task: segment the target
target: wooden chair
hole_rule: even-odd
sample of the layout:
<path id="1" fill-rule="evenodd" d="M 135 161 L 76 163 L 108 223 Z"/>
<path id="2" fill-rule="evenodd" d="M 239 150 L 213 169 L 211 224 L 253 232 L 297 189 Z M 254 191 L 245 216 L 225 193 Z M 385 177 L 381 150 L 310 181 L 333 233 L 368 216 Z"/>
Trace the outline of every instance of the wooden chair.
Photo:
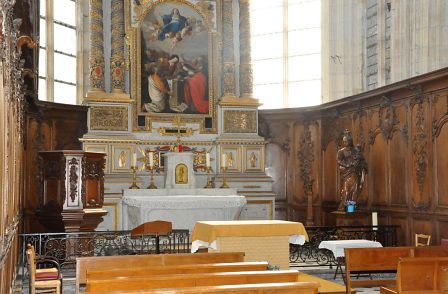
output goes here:
<path id="1" fill-rule="evenodd" d="M 27 244 L 27 248 L 26 253 L 29 271 L 29 284 L 30 294 L 41 293 L 54 293 L 58 294 L 62 293 L 62 276 L 58 262 L 54 258 L 47 256 L 36 256 L 34 248 L 31 244 Z M 38 269 L 35 266 L 39 264 L 49 264 L 54 267 Z"/>
<path id="2" fill-rule="evenodd" d="M 421 246 L 428 246 L 430 245 L 431 235 L 421 234 L 416 233 L 415 236 L 415 245 L 416 247 Z"/>
<path id="3" fill-rule="evenodd" d="M 156 220 L 158 221 L 152 221 L 144 223 L 131 230 L 131 238 L 142 237 L 146 235 L 151 235 L 155 236 L 156 254 L 160 254 L 160 236 L 166 236 L 172 234 L 172 223 L 168 221 Z"/>

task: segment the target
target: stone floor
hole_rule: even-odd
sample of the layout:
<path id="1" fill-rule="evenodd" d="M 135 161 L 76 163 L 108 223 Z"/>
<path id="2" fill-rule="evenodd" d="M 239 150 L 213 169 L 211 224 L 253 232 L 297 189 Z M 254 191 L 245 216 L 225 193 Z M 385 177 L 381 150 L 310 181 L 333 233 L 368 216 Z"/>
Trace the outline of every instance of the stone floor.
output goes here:
<path id="1" fill-rule="evenodd" d="M 292 263 L 291 269 L 297 269 L 302 272 L 320 277 L 343 285 L 344 283 L 340 274 L 333 280 L 335 270 L 334 268 L 330 269 L 329 267 L 316 266 L 316 267 L 309 266 L 305 267 L 298 267 Z M 75 288 L 76 281 L 74 277 L 68 277 L 64 278 L 63 285 L 63 294 L 72 294 L 76 293 Z M 21 284 L 21 280 L 16 283 L 16 290 L 14 294 L 29 294 L 28 282 L 26 279 L 22 288 Z M 357 293 L 368 294 L 373 294 L 380 293 L 379 287 L 374 287 L 372 288 L 356 288 Z"/>

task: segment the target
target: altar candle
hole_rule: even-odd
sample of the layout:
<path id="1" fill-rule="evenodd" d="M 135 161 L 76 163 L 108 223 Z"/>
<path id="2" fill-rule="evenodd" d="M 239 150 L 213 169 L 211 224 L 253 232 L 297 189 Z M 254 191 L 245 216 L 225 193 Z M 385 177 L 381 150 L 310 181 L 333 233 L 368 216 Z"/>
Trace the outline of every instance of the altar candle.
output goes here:
<path id="1" fill-rule="evenodd" d="M 372 226 L 377 226 L 378 224 L 378 217 L 377 212 L 372 212 Z M 373 230 L 377 230 L 377 228 L 373 228 Z"/>
<path id="2" fill-rule="evenodd" d="M 154 165 L 153 152 L 149 152 L 148 154 L 149 160 L 149 166 L 152 168 Z"/>
<path id="3" fill-rule="evenodd" d="M 221 166 L 225 168 L 227 166 L 227 162 L 225 161 L 227 161 L 227 157 L 225 153 L 223 153 L 221 157 Z"/>
<path id="4" fill-rule="evenodd" d="M 208 153 L 206 153 L 206 167 L 209 168 L 210 166 L 210 154 Z"/>
<path id="5" fill-rule="evenodd" d="M 137 157 L 136 153 L 133 153 L 132 160 L 132 166 L 135 167 L 137 166 Z"/>

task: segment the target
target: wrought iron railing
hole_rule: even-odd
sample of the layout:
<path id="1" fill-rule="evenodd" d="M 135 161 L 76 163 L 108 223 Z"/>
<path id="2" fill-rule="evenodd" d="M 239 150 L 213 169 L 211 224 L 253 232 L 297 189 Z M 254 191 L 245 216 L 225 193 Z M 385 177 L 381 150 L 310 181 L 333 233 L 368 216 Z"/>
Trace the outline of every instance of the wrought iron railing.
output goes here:
<path id="1" fill-rule="evenodd" d="M 153 235 L 135 236 L 131 237 L 130 231 L 109 231 L 87 232 L 59 233 L 45 233 L 21 234 L 22 244 L 21 265 L 23 265 L 22 277 L 26 276 L 24 271 L 26 267 L 25 252 L 26 244 L 30 244 L 34 246 L 37 255 L 43 255 L 55 257 L 59 262 L 63 271 L 65 276 L 75 276 L 76 257 L 91 256 L 131 255 L 140 254 L 173 253 L 181 253 L 190 252 L 190 234 L 188 230 L 173 230 L 171 234 L 165 235 Z"/>
<path id="2" fill-rule="evenodd" d="M 385 247 L 397 246 L 397 233 L 398 225 L 387 225 L 383 226 L 341 226 L 337 227 L 311 226 L 305 227 L 310 240 L 303 245 L 296 245 L 290 244 L 290 262 L 294 263 L 298 266 L 311 266 L 322 265 L 329 266 L 336 265 L 337 263 L 331 251 L 324 249 L 319 249 L 319 245 L 322 241 L 329 240 L 344 240 L 363 239 L 377 241 L 381 243 Z"/>

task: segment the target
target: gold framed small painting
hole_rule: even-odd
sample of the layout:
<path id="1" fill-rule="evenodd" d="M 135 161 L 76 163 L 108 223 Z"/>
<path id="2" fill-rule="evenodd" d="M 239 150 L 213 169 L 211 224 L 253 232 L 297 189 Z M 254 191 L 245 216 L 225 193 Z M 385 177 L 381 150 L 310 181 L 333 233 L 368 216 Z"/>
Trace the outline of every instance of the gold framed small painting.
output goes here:
<path id="1" fill-rule="evenodd" d="M 263 172 L 264 170 L 264 146 L 245 146 L 243 151 L 244 157 L 244 171 L 253 172 Z"/>
<path id="2" fill-rule="evenodd" d="M 112 148 L 112 155 L 113 161 L 112 168 L 112 172 L 131 172 L 131 169 L 132 159 L 134 151 L 133 147 L 132 147 L 128 145 L 113 145 Z"/>
<path id="3" fill-rule="evenodd" d="M 221 147 L 221 152 L 220 165 L 221 167 L 225 166 L 227 172 L 241 172 L 242 165 L 241 162 L 241 148 L 238 146 L 225 146 Z"/>

